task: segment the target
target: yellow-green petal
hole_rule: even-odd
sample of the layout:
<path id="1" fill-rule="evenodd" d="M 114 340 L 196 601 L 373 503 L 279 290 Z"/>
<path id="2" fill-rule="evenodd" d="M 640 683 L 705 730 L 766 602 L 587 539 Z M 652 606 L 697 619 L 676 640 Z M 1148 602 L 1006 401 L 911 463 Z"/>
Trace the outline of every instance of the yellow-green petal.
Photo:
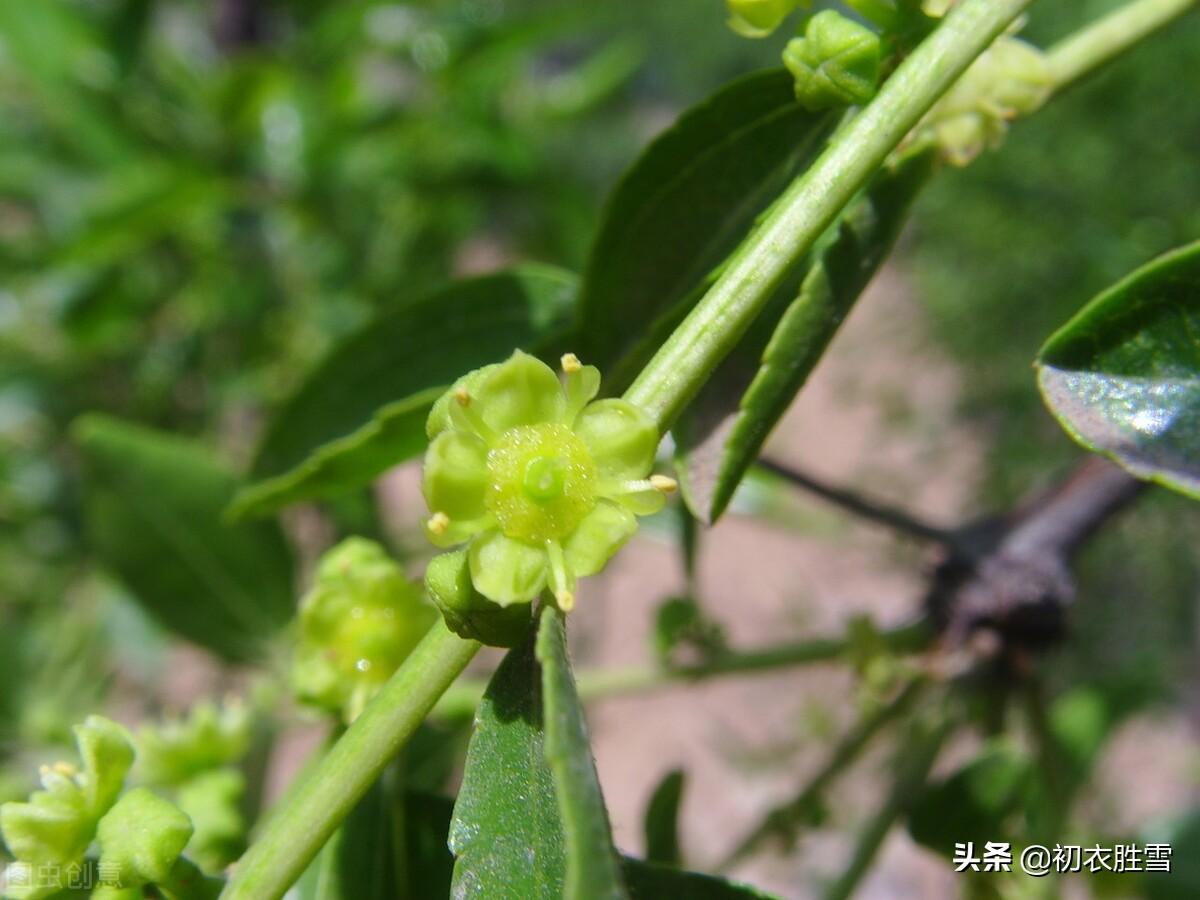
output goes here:
<path id="1" fill-rule="evenodd" d="M 485 514 L 485 495 L 488 475 L 487 464 L 488 448 L 480 438 L 465 432 L 450 430 L 439 433 L 426 452 L 423 475 L 423 492 L 430 511 L 443 513 L 453 520 L 477 518 Z"/>
<path id="2" fill-rule="evenodd" d="M 509 360 L 499 365 L 471 391 L 471 403 L 475 405 L 478 415 L 498 434 L 515 427 L 561 421 L 565 406 L 565 398 L 557 375 L 544 363 L 534 357 L 517 350 Z"/>
<path id="3" fill-rule="evenodd" d="M 431 441 L 444 431 L 453 427 L 450 415 L 450 405 L 455 402 L 455 394 L 463 389 L 469 394 L 474 393 L 480 383 L 492 374 L 501 364 L 490 364 L 470 372 L 455 381 L 453 385 L 435 401 L 428 417 L 426 425 L 427 436 Z"/>
<path id="4" fill-rule="evenodd" d="M 638 407 L 622 399 L 606 399 L 589 404 L 577 418 L 574 430 L 588 448 L 600 479 L 619 481 L 644 478 L 652 467 L 660 437 L 654 422 Z"/>
<path id="5" fill-rule="evenodd" d="M 637 530 L 637 522 L 633 512 L 610 500 L 600 500 L 595 507 L 563 544 L 566 565 L 575 576 L 582 577 L 597 573 Z"/>
<path id="6" fill-rule="evenodd" d="M 471 580 L 477 590 L 490 600 L 504 606 L 532 601 L 546 586 L 548 573 L 545 549 L 506 537 L 498 529 L 478 535 L 473 539 L 468 551 Z"/>

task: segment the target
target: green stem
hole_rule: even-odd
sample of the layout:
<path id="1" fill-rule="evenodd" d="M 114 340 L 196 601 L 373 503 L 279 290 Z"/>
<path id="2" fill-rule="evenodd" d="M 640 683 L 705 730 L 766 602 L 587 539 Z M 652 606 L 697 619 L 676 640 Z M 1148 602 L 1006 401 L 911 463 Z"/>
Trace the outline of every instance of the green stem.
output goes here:
<path id="1" fill-rule="evenodd" d="M 897 819 L 906 812 L 923 786 L 949 730 L 946 724 L 931 727 L 919 725 L 914 728 L 898 762 L 892 787 L 883 805 L 861 832 L 850 860 L 844 872 L 825 894 L 826 900 L 846 900 L 852 895 L 871 864 L 888 833 Z"/>
<path id="2" fill-rule="evenodd" d="M 910 683 L 890 702 L 882 706 L 871 715 L 860 719 L 838 743 L 823 766 L 795 798 L 770 810 L 761 823 L 738 844 L 718 867 L 718 871 L 725 871 L 754 853 L 772 836 L 791 836 L 793 842 L 798 825 L 804 821 L 836 778 L 849 767 L 880 732 L 909 708 L 924 686 L 924 681 L 918 680 Z"/>
<path id="3" fill-rule="evenodd" d="M 747 243 L 625 393 L 625 398 L 648 411 L 664 433 L 722 359 L 727 355 L 782 281 L 920 119 L 981 52 L 1029 5 L 1032 0 L 965 0 L 954 8 L 939 28 L 902 63 L 865 108 L 844 126 L 816 162 L 791 184 Z"/>
<path id="4" fill-rule="evenodd" d="M 821 638 L 746 651 L 729 651 L 697 665 L 667 668 L 648 666 L 577 673 L 579 696 L 586 701 L 620 695 L 638 694 L 684 683 L 694 682 L 731 674 L 754 674 L 794 666 L 834 661 L 843 656 L 851 647 L 852 639 L 848 637 Z M 482 680 L 458 683 L 448 691 L 434 709 L 435 714 L 448 719 L 468 718 L 473 715 L 487 685 Z M 879 639 L 889 651 L 900 653 L 917 651 L 927 643 L 932 633 L 928 622 L 922 619 L 879 634 Z"/>
<path id="5" fill-rule="evenodd" d="M 1094 70 L 1195 6 L 1198 0 L 1134 0 L 1049 48 L 1047 55 L 1056 91 Z"/>
<path id="6" fill-rule="evenodd" d="M 456 637 L 439 621 L 295 792 L 282 803 L 252 847 L 237 864 L 232 878 L 222 896 L 223 900 L 277 900 L 287 891 L 338 826 L 428 714 L 433 706 L 480 648 L 480 644 Z"/>

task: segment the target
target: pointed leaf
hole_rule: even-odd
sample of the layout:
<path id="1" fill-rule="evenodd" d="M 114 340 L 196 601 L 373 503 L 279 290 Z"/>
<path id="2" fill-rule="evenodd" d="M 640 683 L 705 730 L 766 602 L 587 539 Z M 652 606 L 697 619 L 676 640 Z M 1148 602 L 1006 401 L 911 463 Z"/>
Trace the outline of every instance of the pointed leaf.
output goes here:
<path id="1" fill-rule="evenodd" d="M 542 611 L 537 640 L 537 659 L 541 664 L 544 696 L 545 756 L 552 771 L 565 834 L 567 858 L 565 892 L 566 900 L 618 900 L 629 897 L 619 870 L 618 857 L 612 843 L 611 829 L 597 777 L 581 705 L 567 655 L 563 613 L 548 605 Z"/>
<path id="2" fill-rule="evenodd" d="M 915 800 L 909 812 L 908 826 L 911 836 L 919 843 L 939 854 L 953 855 L 955 843 L 972 842 L 981 847 L 988 841 L 1003 840 L 1008 833 L 1005 821 L 1018 804 L 1032 772 L 1032 763 L 1027 755 L 1009 743 L 997 741 L 987 746 L 973 759 L 948 777 L 925 787 Z"/>
<path id="3" fill-rule="evenodd" d="M 213 452 L 191 441 L 99 415 L 88 415 L 75 422 L 74 436 L 85 463 L 86 519 L 91 545 L 105 566 L 125 583 L 137 600 L 169 629 L 231 660 L 259 659 L 270 638 L 291 619 L 294 609 L 291 556 L 280 529 L 273 523 L 226 524 L 221 516 L 237 487 L 237 479 L 215 461 Z"/>
<path id="4" fill-rule="evenodd" d="M 580 329 L 585 359 L 605 372 L 608 392 L 622 388 L 696 299 L 696 292 L 745 237 L 758 217 L 795 174 L 817 155 L 838 119 L 836 113 L 808 113 L 796 103 L 791 75 L 780 69 L 752 74 L 723 87 L 709 99 L 685 112 L 675 125 L 656 139 L 626 173 L 607 202 L 600 230 L 590 256 L 582 289 Z"/>
<path id="5" fill-rule="evenodd" d="M 685 775 L 682 769 L 675 769 L 666 774 L 653 793 L 647 807 L 644 826 L 647 862 L 678 866 L 682 861 L 678 833 L 678 820 L 685 780 Z"/>
<path id="6" fill-rule="evenodd" d="M 553 777 L 544 755 L 541 669 L 534 655 L 534 630 L 525 641 L 510 651 L 495 673 L 477 711 L 475 730 L 469 745 L 461 789 L 456 802 L 448 843 L 456 858 L 451 895 L 459 899 L 562 900 L 566 868 L 566 846 Z"/>
<path id="7" fill-rule="evenodd" d="M 913 198 L 928 178 L 930 158 L 924 156 L 907 159 L 894 170 L 884 170 L 818 249 L 805 274 L 798 295 L 772 318 L 770 309 L 750 331 L 689 407 L 676 431 L 680 475 L 685 500 L 698 518 L 711 523 L 721 515 L 774 427 L 791 404 L 849 312 L 886 257 L 902 227 Z"/>
<path id="8" fill-rule="evenodd" d="M 1085 448 L 1107 455 L 1132 473 L 1200 499 L 1200 241 L 1158 257 L 1094 299 L 1045 343 L 1038 357 L 1038 380 L 1044 401 L 1066 431 Z"/>
<path id="9" fill-rule="evenodd" d="M 464 372 L 507 358 L 516 347 L 538 352 L 562 333 L 574 296 L 574 277 L 551 267 L 527 265 L 506 272 L 458 282 L 418 301 L 387 312 L 335 346 L 273 420 L 262 443 L 252 470 L 257 482 L 240 493 L 233 508 L 234 515 L 261 515 L 296 501 L 330 496 L 365 484 L 392 465 L 419 454 L 426 447 L 425 420 L 434 401 Z"/>

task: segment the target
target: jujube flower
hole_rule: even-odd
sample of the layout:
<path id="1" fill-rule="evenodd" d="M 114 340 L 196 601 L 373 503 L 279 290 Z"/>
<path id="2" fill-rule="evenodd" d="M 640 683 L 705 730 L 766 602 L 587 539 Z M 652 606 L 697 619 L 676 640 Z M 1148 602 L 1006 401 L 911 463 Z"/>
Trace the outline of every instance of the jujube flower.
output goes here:
<path id="1" fill-rule="evenodd" d="M 467 604 L 464 565 L 472 589 L 500 608 L 530 602 L 548 586 L 564 612 L 574 605 L 577 578 L 597 573 L 637 529 L 636 516 L 656 513 L 676 486 L 672 479 L 650 474 L 660 436 L 654 423 L 641 409 L 622 399 L 593 400 L 600 387 L 600 372 L 569 354 L 562 358 L 563 381 L 543 362 L 518 350 L 507 362 L 484 367 L 463 377 L 433 406 L 426 429 L 431 442 L 425 458 L 423 491 L 431 512 L 425 528 L 433 543 L 446 548 L 466 543 L 465 551 L 441 556 L 432 563 L 426 581 L 453 629 Z"/>

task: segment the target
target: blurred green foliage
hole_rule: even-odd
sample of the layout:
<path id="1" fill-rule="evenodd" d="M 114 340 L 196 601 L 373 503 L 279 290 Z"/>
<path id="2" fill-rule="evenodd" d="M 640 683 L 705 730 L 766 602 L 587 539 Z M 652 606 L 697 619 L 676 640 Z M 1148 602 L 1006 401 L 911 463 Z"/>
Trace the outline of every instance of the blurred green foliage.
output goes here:
<path id="1" fill-rule="evenodd" d="M 739 40 L 698 4 L 565 4 L 551 0 L 427 0 L 411 3 L 303 0 L 50 0 L 0 4 L 0 680 L 21 690 L 0 690 L 0 760 L 69 738 L 69 725 L 97 706 L 120 658 L 123 675 L 152 681 L 163 639 L 94 563 L 84 534 L 78 458 L 67 439 L 69 424 L 83 412 L 101 412 L 202 440 L 244 469 L 268 412 L 277 409 L 332 343 L 381 311 L 397 308 L 462 274 L 532 257 L 581 268 L 603 194 L 637 150 L 683 106 L 730 78 L 770 61 L 777 50 Z M 347 506 L 360 528 L 371 530 L 369 511 Z"/>

